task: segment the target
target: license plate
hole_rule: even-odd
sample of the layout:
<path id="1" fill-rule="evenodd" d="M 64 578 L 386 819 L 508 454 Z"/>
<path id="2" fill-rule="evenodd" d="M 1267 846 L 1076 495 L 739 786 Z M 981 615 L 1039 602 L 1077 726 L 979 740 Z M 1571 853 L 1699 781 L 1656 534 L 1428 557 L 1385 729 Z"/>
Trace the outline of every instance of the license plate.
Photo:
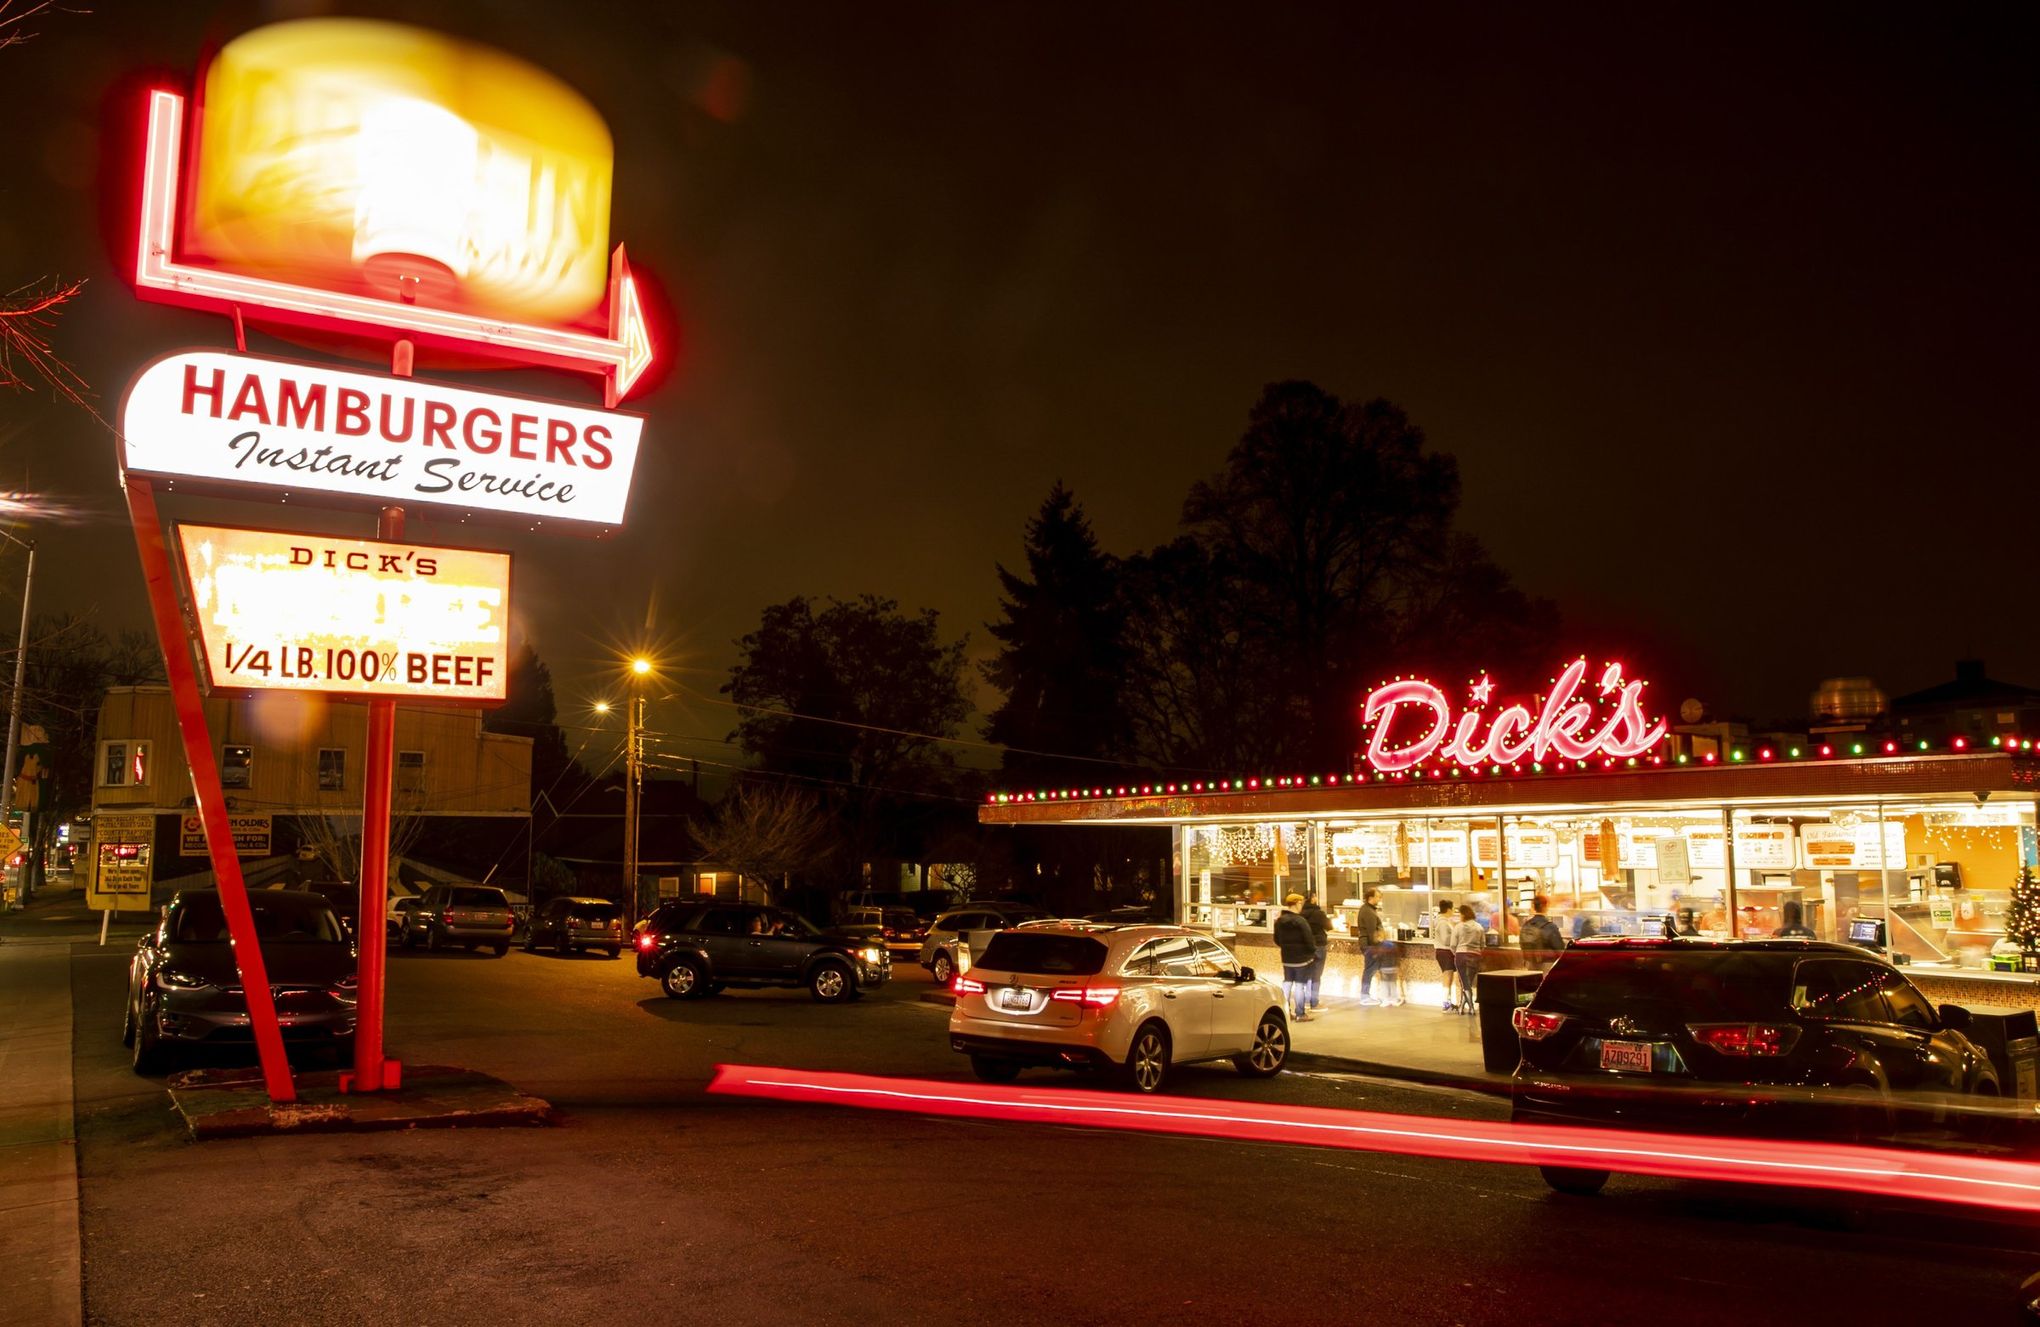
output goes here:
<path id="1" fill-rule="evenodd" d="M 1002 1007 L 1011 1010 L 1025 1010 L 1029 1008 L 1031 1002 L 1028 992 L 1022 988 L 1009 988 L 1002 993 L 1001 1001 Z"/>
<path id="2" fill-rule="evenodd" d="M 1623 1041 L 1604 1041 L 1601 1046 L 1600 1063 L 1602 1069 L 1650 1073 L 1652 1066 L 1652 1047 L 1646 1043 Z"/>

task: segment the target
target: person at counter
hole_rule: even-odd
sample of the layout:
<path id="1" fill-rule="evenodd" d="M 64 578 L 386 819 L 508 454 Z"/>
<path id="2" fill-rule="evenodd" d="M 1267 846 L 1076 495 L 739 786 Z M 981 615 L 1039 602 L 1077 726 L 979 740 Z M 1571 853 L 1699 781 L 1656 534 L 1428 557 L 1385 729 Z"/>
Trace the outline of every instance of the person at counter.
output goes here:
<path id="1" fill-rule="evenodd" d="M 1385 968 L 1385 960 L 1390 952 L 1387 943 L 1387 929 L 1379 910 L 1380 890 L 1374 886 L 1364 890 L 1363 903 L 1356 916 L 1353 935 L 1362 948 L 1363 968 L 1360 1002 L 1364 1005 L 1375 1005 L 1383 1002 L 1376 999 L 1373 992 L 1375 977 Z M 1391 990 L 1390 1004 L 1399 1004 L 1400 1000 Z"/>
<path id="2" fill-rule="evenodd" d="M 1468 1015 L 1474 1012 L 1476 981 L 1482 966 L 1487 943 L 1487 929 L 1476 920 L 1473 906 L 1462 904 L 1458 910 L 1460 921 L 1451 931 L 1451 957 L 1455 964 L 1458 981 L 1458 1011 Z"/>
<path id="3" fill-rule="evenodd" d="M 1454 993 L 1456 966 L 1453 951 L 1452 937 L 1457 923 L 1452 902 L 1448 899 L 1438 901 L 1436 917 L 1431 922 L 1430 935 L 1434 956 L 1441 973 L 1441 982 L 1445 997 L 1441 1009 L 1445 1012 L 1452 1012 L 1456 1007 Z"/>
<path id="4" fill-rule="evenodd" d="M 1549 897 L 1539 893 L 1532 899 L 1532 915 L 1521 925 L 1519 941 L 1525 967 L 1540 970 L 1550 968 L 1565 947 L 1565 942 L 1556 924 L 1547 916 Z"/>
<path id="5" fill-rule="evenodd" d="M 1787 900 L 1781 907 L 1781 925 L 1776 934 L 1776 938 L 1797 938 L 1812 939 L 1817 938 L 1816 933 L 1804 924 L 1802 906 L 1799 902 Z"/>
<path id="6" fill-rule="evenodd" d="M 1273 938 L 1284 966 L 1284 983 L 1291 1007 L 1292 1022 L 1313 1021 L 1307 1007 L 1309 976 L 1316 954 L 1316 944 L 1310 925 L 1302 915 L 1303 895 L 1291 893 L 1286 898 L 1273 926 Z"/>

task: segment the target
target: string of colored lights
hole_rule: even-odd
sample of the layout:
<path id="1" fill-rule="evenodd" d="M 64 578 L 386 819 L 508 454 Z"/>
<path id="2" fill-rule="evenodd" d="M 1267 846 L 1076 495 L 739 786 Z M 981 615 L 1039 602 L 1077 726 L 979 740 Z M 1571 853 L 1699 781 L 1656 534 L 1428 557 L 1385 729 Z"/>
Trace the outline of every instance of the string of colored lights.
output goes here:
<path id="1" fill-rule="evenodd" d="M 1564 1167 L 1663 1177 L 1830 1190 L 2024 1212 L 2040 1212 L 2040 1166 L 1990 1156 L 1942 1154 L 1840 1144 L 1662 1134 L 1618 1129 L 1451 1119 L 1281 1104 L 1163 1097 L 1134 1098 L 1118 1093 L 1079 1089 L 1043 1090 L 738 1065 L 719 1065 L 708 1089 L 711 1094 L 965 1118 L 1063 1125 L 1323 1147 L 1486 1163 Z"/>

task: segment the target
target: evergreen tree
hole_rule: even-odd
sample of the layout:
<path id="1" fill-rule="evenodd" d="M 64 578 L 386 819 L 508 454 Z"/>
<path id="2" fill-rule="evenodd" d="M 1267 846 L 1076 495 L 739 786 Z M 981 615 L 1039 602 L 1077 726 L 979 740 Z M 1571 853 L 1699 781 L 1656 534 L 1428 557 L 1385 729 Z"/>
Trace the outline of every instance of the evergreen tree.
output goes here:
<path id="1" fill-rule="evenodd" d="M 2024 954 L 2040 953 L 2040 881 L 2030 867 L 2022 867 L 2012 886 L 2010 906 L 2006 918 L 2006 935 Z"/>
<path id="2" fill-rule="evenodd" d="M 514 657 L 509 670 L 506 703 L 485 713 L 485 730 L 532 738 L 531 796 L 551 790 L 557 800 L 562 774 L 571 762 L 565 736 L 557 724 L 556 707 L 549 669 L 527 642 Z"/>
<path id="3" fill-rule="evenodd" d="M 1055 756 L 1106 758 L 1119 754 L 1125 726 L 1118 698 L 1125 683 L 1124 615 L 1119 602 L 1117 560 L 1100 549 L 1081 506 L 1059 479 L 1025 529 L 1025 575 L 997 566 L 1004 594 L 1001 620 L 987 626 L 1002 648 L 996 657 L 980 665 L 984 678 L 1005 696 L 986 724 L 988 739 L 1017 749 L 1006 752 L 1004 772 L 1011 777 L 1083 780 L 1099 777 L 1102 767 L 1085 760 L 1056 760 Z"/>

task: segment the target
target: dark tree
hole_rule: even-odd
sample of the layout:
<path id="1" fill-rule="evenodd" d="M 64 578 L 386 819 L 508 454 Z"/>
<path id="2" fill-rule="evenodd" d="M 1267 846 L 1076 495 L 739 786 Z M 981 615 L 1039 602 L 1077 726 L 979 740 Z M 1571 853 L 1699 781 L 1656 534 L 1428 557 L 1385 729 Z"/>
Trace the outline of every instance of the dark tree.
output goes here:
<path id="1" fill-rule="evenodd" d="M 1084 511 L 1059 480 L 1025 529 L 1025 576 L 997 567 L 1003 591 L 1002 620 L 987 627 L 1002 649 L 980 667 L 984 677 L 1006 697 L 991 715 L 985 732 L 990 740 L 1008 746 L 1003 772 L 1020 780 L 1075 781 L 1105 777 L 1095 759 L 1122 756 L 1126 726 L 1118 702 L 1125 683 L 1124 616 L 1118 594 L 1116 559 L 1100 550 Z M 1090 759 L 1057 760 L 1058 755 Z"/>
<path id="2" fill-rule="evenodd" d="M 1422 431 L 1390 402 L 1346 403 L 1308 382 L 1284 382 L 1266 387 L 1221 472 L 1193 486 L 1183 509 L 1188 538 L 1137 561 L 1127 575 L 1136 704 L 1135 735 L 1141 754 L 1170 763 L 1245 769 L 1335 770 L 1344 768 L 1358 744 L 1358 704 L 1368 689 L 1392 673 L 1428 666 L 1444 677 L 1459 669 L 1543 667 L 1556 616 L 1549 605 L 1522 595 L 1472 538 L 1454 532 L 1460 481 L 1453 457 L 1428 449 Z"/>
<path id="3" fill-rule="evenodd" d="M 965 641 L 943 644 L 934 610 L 904 615 L 895 601 L 867 595 L 851 601 L 830 600 L 820 609 L 803 596 L 764 609 L 759 628 L 739 639 L 740 659 L 722 690 L 743 710 L 734 737 L 764 770 L 790 776 L 822 792 L 845 837 L 842 859 L 849 874 L 881 854 L 911 854 L 911 847 L 889 839 L 888 803 L 913 802 L 915 794 L 942 794 L 955 769 L 940 740 L 954 734 L 970 710 L 963 684 Z"/>
<path id="4" fill-rule="evenodd" d="M 572 762 L 565 736 L 557 723 L 556 705 L 549 669 L 527 642 L 514 657 L 510 666 L 506 704 L 485 713 L 484 728 L 490 731 L 533 738 L 530 796 L 547 793 L 556 804 L 568 790 L 563 785 L 574 781 L 567 771 Z"/>

